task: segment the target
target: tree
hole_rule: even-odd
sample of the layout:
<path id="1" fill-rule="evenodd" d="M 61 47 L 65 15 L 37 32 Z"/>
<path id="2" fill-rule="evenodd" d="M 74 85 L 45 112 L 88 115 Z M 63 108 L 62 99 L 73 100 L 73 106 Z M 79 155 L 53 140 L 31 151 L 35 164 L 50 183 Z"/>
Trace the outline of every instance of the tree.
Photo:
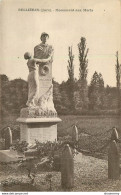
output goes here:
<path id="1" fill-rule="evenodd" d="M 87 70 L 88 65 L 88 61 L 87 56 L 89 49 L 86 49 L 86 39 L 83 37 L 81 37 L 81 41 L 78 45 L 79 53 L 79 80 L 78 84 L 80 96 L 80 106 L 82 110 L 88 109 L 88 93 L 87 80 L 88 68 Z"/>
<path id="2" fill-rule="evenodd" d="M 101 73 L 100 72 L 98 76 L 99 78 L 99 91 L 103 93 L 104 89 L 104 81 Z"/>
<path id="3" fill-rule="evenodd" d="M 69 114 L 70 112 L 70 107 L 71 105 L 69 99 L 68 92 L 67 91 L 68 87 L 67 82 L 65 82 L 63 81 L 60 85 L 61 100 L 61 112 L 64 114 Z"/>
<path id="4" fill-rule="evenodd" d="M 6 75 L 2 74 L 1 76 L 0 74 L 0 80 L 1 82 L 0 83 L 4 85 L 4 83 L 9 81 L 8 77 Z"/>
<path id="5" fill-rule="evenodd" d="M 80 80 L 86 80 L 88 71 L 87 69 L 88 63 L 87 55 L 89 50 L 90 49 L 86 49 L 86 39 L 83 37 L 81 37 L 81 41 L 78 45 L 79 53 L 79 59 L 80 65 L 79 70 L 80 76 Z"/>
<path id="6" fill-rule="evenodd" d="M 121 64 L 119 64 L 118 51 L 116 53 L 116 66 L 115 64 L 116 72 L 116 82 L 117 90 L 118 104 L 118 108 L 121 108 L 121 102 L 120 104 L 121 100 L 121 94 L 120 89 L 121 91 L 120 86 L 121 88 L 120 84 L 121 85 L 120 81 L 121 83 Z"/>
<path id="7" fill-rule="evenodd" d="M 68 87 L 67 88 L 67 92 L 69 97 L 71 108 L 70 106 L 71 111 L 74 110 L 75 106 L 74 105 L 74 66 L 73 62 L 74 60 L 74 56 L 72 52 L 72 46 L 68 48 L 68 53 L 69 51 L 68 55 L 69 57 L 67 69 L 68 69 L 68 73 L 69 77 L 67 81 L 67 85 Z"/>
<path id="8" fill-rule="evenodd" d="M 5 90 L 9 81 L 8 77 L 6 75 L 2 74 L 1 76 L 0 74 L 0 122 L 2 122 L 3 118 L 3 114 L 5 110 L 4 101 L 5 94 Z"/>
<path id="9" fill-rule="evenodd" d="M 104 96 L 105 102 L 104 101 L 105 107 L 105 109 L 110 110 L 117 110 L 118 99 L 117 98 L 117 88 L 115 87 L 111 87 L 107 85 L 105 89 L 105 98 Z"/>
<path id="10" fill-rule="evenodd" d="M 10 86 L 9 90 L 10 94 L 10 102 L 13 109 L 13 113 L 14 111 L 19 113 L 21 108 L 27 107 L 26 106 L 27 99 L 28 93 L 28 83 L 25 81 L 21 79 L 15 79 L 11 81 L 10 82 Z"/>
<path id="11" fill-rule="evenodd" d="M 15 113 L 15 114 L 19 113 L 21 108 L 26 107 L 27 98 L 28 92 L 27 82 L 21 79 L 14 79 L 14 80 L 3 82 L 2 87 L 1 101 L 2 103 L 2 115 L 9 113 Z"/>
<path id="12" fill-rule="evenodd" d="M 102 108 L 103 108 L 104 100 L 104 81 L 101 73 L 98 74 L 95 70 L 95 73 L 93 74 L 89 88 L 89 105 L 90 109 L 94 110 L 97 109 L 95 110 Z"/>
<path id="13" fill-rule="evenodd" d="M 116 53 L 116 66 L 115 64 L 116 72 L 116 81 L 117 89 L 120 89 L 120 85 L 121 73 L 121 65 L 119 63 L 118 54 L 118 50 Z"/>
<path id="14" fill-rule="evenodd" d="M 56 82 L 53 78 L 53 100 L 55 108 L 57 112 L 57 113 L 61 113 L 61 99 L 60 86 L 58 82 Z"/>

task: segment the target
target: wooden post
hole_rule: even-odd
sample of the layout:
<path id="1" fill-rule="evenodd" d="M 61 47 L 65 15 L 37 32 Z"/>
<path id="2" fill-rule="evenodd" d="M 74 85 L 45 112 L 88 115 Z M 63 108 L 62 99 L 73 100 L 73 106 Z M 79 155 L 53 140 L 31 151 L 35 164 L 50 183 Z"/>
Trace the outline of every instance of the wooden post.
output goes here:
<path id="1" fill-rule="evenodd" d="M 111 140 L 111 141 L 108 153 L 108 177 L 109 179 L 113 179 L 115 180 L 119 179 L 120 175 L 120 157 L 116 141 L 115 140 Z"/>
<path id="2" fill-rule="evenodd" d="M 73 155 L 71 149 L 68 144 L 66 145 L 65 146 L 65 147 L 62 153 L 61 160 L 61 184 L 63 189 L 69 189 L 73 188 L 74 184 L 74 164 Z"/>
<path id="3" fill-rule="evenodd" d="M 10 128 L 11 127 L 8 127 L 5 132 L 5 148 L 6 150 L 9 149 L 12 144 L 12 132 Z"/>
<path id="4" fill-rule="evenodd" d="M 117 142 L 119 137 L 118 134 L 117 130 L 114 126 L 111 136 L 111 140 L 115 140 Z"/>
<path id="5" fill-rule="evenodd" d="M 72 130 L 72 141 L 77 142 L 78 142 L 78 130 L 76 126 L 75 124 Z"/>

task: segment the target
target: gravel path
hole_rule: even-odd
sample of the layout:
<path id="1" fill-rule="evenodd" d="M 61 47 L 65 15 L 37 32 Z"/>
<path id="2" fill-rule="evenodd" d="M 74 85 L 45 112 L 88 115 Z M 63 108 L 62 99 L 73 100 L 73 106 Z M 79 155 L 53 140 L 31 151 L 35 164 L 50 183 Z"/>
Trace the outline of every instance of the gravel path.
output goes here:
<path id="1" fill-rule="evenodd" d="M 116 181 L 110 180 L 108 178 L 108 162 L 105 160 L 100 159 L 89 156 L 82 155 L 80 152 L 79 154 L 75 156 L 74 161 L 74 173 L 75 171 L 74 178 L 74 188 L 70 191 L 85 191 L 89 192 L 91 191 L 95 191 L 100 192 L 98 191 L 104 192 L 109 191 L 121 191 L 121 179 Z M 11 178 L 17 180 L 15 179 L 24 180 L 28 180 L 27 176 L 21 172 L 15 172 L 16 167 L 14 165 L 12 168 L 8 167 L 8 171 L 6 168 L 3 173 L 3 169 L 0 170 L 0 175 L 3 175 L 1 176 L 0 181 L 6 179 L 10 179 L 11 181 Z M 38 191 L 49 191 L 49 183 L 45 182 L 45 177 L 48 173 L 49 172 L 45 172 L 41 173 L 38 173 L 35 178 L 35 182 L 38 189 Z M 61 187 L 61 176 L 60 172 L 50 172 L 51 175 L 52 173 L 52 191 L 63 191 Z"/>

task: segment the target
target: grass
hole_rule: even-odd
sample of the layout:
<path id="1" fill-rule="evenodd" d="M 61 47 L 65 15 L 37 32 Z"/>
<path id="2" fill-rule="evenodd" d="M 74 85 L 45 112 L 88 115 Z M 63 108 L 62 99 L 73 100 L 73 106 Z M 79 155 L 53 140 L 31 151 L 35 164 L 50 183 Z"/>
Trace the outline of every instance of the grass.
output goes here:
<path id="1" fill-rule="evenodd" d="M 71 126 L 75 124 L 77 125 L 79 132 L 79 133 L 84 132 L 89 134 L 93 134 L 93 135 L 98 133 L 105 132 L 115 126 L 117 129 L 121 130 L 121 117 L 117 116 L 79 116 L 70 115 L 66 116 L 60 116 L 60 117 L 62 120 L 62 122 L 58 124 L 58 132 L 61 137 L 61 134 L 67 134 L 71 130 Z"/>
<path id="2" fill-rule="evenodd" d="M 74 159 L 74 185 L 73 189 L 70 189 L 70 191 L 78 192 L 82 192 L 84 191 L 88 192 L 95 191 L 97 192 L 102 191 L 100 192 L 107 191 L 121 191 L 121 186 L 120 184 L 121 180 L 114 180 L 108 179 L 108 165 L 107 161 L 104 160 L 91 157 L 80 154 L 78 154 Z M 30 182 L 26 174 L 24 169 L 20 170 L 15 165 L 9 164 L 11 165 L 2 165 L 1 170 L 0 168 L 0 173 L 2 177 L 0 178 L 0 182 L 4 180 L 12 181 L 20 181 L 23 183 L 28 183 Z M 38 190 L 39 191 L 50 191 L 49 189 L 49 185 L 45 180 L 46 176 L 48 175 L 48 171 L 38 171 L 35 178 L 35 186 Z M 49 172 L 52 176 L 52 191 L 63 191 L 62 187 L 61 186 L 61 173 L 59 172 L 51 171 L 53 172 Z M 12 191 L 17 190 L 14 188 L 18 186 L 12 186 L 11 190 L 10 188 L 1 189 L 1 191 Z M 32 190 L 29 185 L 26 191 L 30 191 Z M 19 186 L 19 188 L 21 192 L 23 188 Z"/>

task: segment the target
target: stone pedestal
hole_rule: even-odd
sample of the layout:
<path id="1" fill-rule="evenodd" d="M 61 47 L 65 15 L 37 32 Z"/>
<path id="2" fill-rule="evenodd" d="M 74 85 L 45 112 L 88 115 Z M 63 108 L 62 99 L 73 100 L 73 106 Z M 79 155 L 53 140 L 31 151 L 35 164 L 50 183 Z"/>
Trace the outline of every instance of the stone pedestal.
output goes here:
<path id="1" fill-rule="evenodd" d="M 57 123 L 61 121 L 61 119 L 57 118 L 18 118 L 17 121 L 20 122 L 20 139 L 21 141 L 25 141 L 30 144 L 28 145 L 33 145 L 35 144 L 35 140 L 37 140 L 42 143 L 45 142 L 49 141 L 54 142 L 56 139 L 57 141 Z"/>

